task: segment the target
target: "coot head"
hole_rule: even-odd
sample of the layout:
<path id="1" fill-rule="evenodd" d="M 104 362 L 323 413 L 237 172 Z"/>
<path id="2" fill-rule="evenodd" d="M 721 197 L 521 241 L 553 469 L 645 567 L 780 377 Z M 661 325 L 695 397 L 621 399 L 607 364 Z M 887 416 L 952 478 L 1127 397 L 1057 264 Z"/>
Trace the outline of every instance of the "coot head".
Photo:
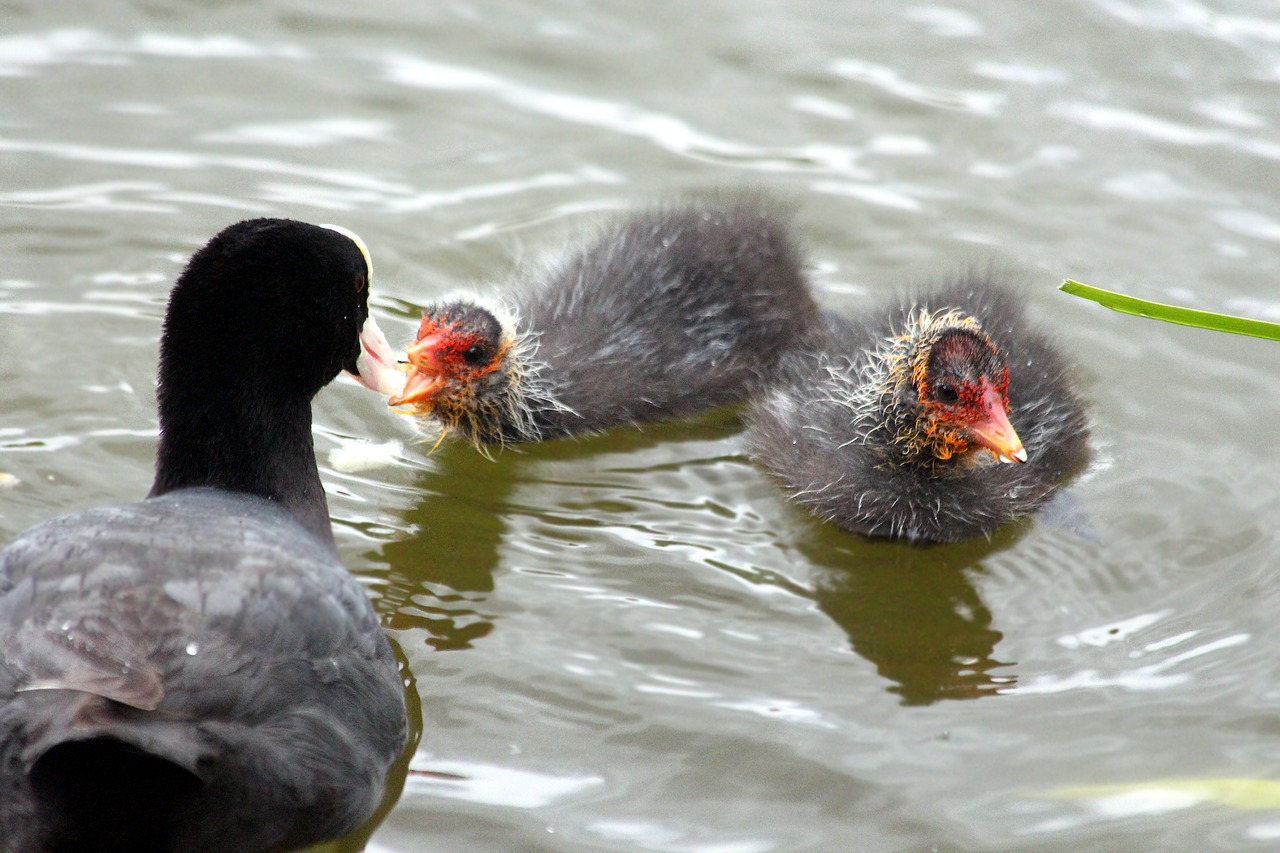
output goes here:
<path id="1" fill-rule="evenodd" d="M 482 305 L 468 298 L 443 302 L 425 309 L 415 341 L 406 350 L 408 366 L 403 392 L 393 395 L 388 402 L 405 413 L 420 416 L 444 436 L 453 432 L 479 447 L 487 443 L 502 443 L 507 436 L 515 437 L 528 421 L 528 409 L 526 373 L 530 366 L 528 339 L 517 332 L 514 318 L 499 305 Z"/>
<path id="2" fill-rule="evenodd" d="M 996 461 L 1025 463 L 1028 455 L 1009 419 L 1009 374 L 1006 359 L 975 318 L 959 311 L 930 312 L 922 308 L 909 316 L 905 333 L 886 342 L 872 368 L 883 371 L 879 381 L 867 386 L 872 393 L 863 405 L 863 413 L 890 430 L 894 445 L 907 461 L 925 464 L 978 462 L 978 451 L 988 451 Z"/>
<path id="3" fill-rule="evenodd" d="M 158 395 L 160 438 L 152 497 L 185 487 L 210 486 L 262 495 L 290 507 L 324 538 L 330 536 L 310 439 L 310 399 L 344 368 L 376 390 L 387 372 L 403 378 L 367 305 L 372 266 L 362 240 L 344 229 L 284 219 L 251 219 L 227 227 L 194 254 L 172 290 L 160 345 Z"/>
<path id="4" fill-rule="evenodd" d="M 252 219 L 227 227 L 194 254 L 172 291 L 161 344 L 160 389 L 162 403 L 169 393 L 186 387 L 240 386 L 249 382 L 255 393 L 309 398 L 343 369 L 359 375 L 360 333 L 369 315 L 367 303 L 371 266 L 365 245 L 349 231 L 284 219 Z"/>

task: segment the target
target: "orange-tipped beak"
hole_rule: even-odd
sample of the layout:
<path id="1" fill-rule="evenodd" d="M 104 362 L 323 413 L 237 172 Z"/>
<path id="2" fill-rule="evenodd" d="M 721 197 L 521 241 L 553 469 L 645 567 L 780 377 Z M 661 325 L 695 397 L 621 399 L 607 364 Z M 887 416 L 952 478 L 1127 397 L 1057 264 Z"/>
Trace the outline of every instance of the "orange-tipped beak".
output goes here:
<path id="1" fill-rule="evenodd" d="M 398 395 L 391 396 L 387 403 L 392 406 L 418 406 L 429 409 L 433 396 L 445 385 L 447 374 L 440 359 L 438 350 L 443 340 L 443 336 L 439 334 L 430 334 L 420 339 L 408 348 L 406 354 L 409 364 L 403 391 Z"/>
<path id="2" fill-rule="evenodd" d="M 1000 462 L 1009 463 L 1025 463 L 1028 459 L 1028 455 L 1005 412 L 1005 404 L 1003 395 L 985 376 L 981 381 L 983 393 L 982 402 L 983 416 L 967 425 L 968 436 L 971 441 L 991 451 Z"/>

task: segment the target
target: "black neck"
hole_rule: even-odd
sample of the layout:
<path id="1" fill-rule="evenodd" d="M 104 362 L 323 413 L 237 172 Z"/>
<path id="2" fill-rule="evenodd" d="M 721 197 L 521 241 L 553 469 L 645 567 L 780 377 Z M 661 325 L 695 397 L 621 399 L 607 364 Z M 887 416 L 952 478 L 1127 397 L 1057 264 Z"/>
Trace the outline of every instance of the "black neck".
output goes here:
<path id="1" fill-rule="evenodd" d="M 211 487 L 254 494 L 279 504 L 321 540 L 332 545 L 333 539 L 327 505 L 314 454 L 309 399 L 268 400 L 243 387 L 220 397 L 206 393 L 199 399 L 166 390 L 162 382 L 160 398 L 160 434 L 156 476 L 149 498 L 182 488 Z"/>

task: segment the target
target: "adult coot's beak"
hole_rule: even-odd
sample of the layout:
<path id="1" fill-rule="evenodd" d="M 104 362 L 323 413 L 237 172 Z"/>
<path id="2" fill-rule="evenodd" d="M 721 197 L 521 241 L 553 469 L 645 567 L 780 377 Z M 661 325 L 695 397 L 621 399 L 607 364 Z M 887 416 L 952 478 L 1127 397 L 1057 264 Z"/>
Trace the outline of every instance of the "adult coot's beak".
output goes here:
<path id="1" fill-rule="evenodd" d="M 983 377 L 981 381 L 983 394 L 982 401 L 982 414 L 967 425 L 966 430 L 971 441 L 991 451 L 1001 463 L 1026 463 L 1028 455 L 1005 412 L 1005 398 L 989 380 Z"/>
<path id="2" fill-rule="evenodd" d="M 397 394 L 391 396 L 388 402 L 391 406 L 429 406 L 431 399 L 446 382 L 447 376 L 439 354 L 439 349 L 445 339 L 441 333 L 427 334 L 409 347 L 406 353 L 408 364 L 403 387 Z"/>
<path id="3" fill-rule="evenodd" d="M 398 360 L 372 315 L 366 319 L 360 334 L 361 352 L 357 359 L 355 376 L 365 387 L 389 397 L 395 397 L 403 394 L 406 383 L 406 368 Z"/>

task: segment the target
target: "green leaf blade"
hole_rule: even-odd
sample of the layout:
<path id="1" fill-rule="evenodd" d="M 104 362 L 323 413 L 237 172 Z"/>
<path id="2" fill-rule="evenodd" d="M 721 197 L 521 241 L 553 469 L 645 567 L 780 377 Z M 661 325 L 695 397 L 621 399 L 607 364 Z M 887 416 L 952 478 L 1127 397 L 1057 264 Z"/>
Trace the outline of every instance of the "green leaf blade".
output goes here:
<path id="1" fill-rule="evenodd" d="M 1068 279 L 1059 287 L 1063 292 L 1096 302 L 1105 307 L 1118 312 L 1191 327 L 1280 341 L 1280 324 L 1181 307 L 1145 300 L 1087 285 Z"/>

